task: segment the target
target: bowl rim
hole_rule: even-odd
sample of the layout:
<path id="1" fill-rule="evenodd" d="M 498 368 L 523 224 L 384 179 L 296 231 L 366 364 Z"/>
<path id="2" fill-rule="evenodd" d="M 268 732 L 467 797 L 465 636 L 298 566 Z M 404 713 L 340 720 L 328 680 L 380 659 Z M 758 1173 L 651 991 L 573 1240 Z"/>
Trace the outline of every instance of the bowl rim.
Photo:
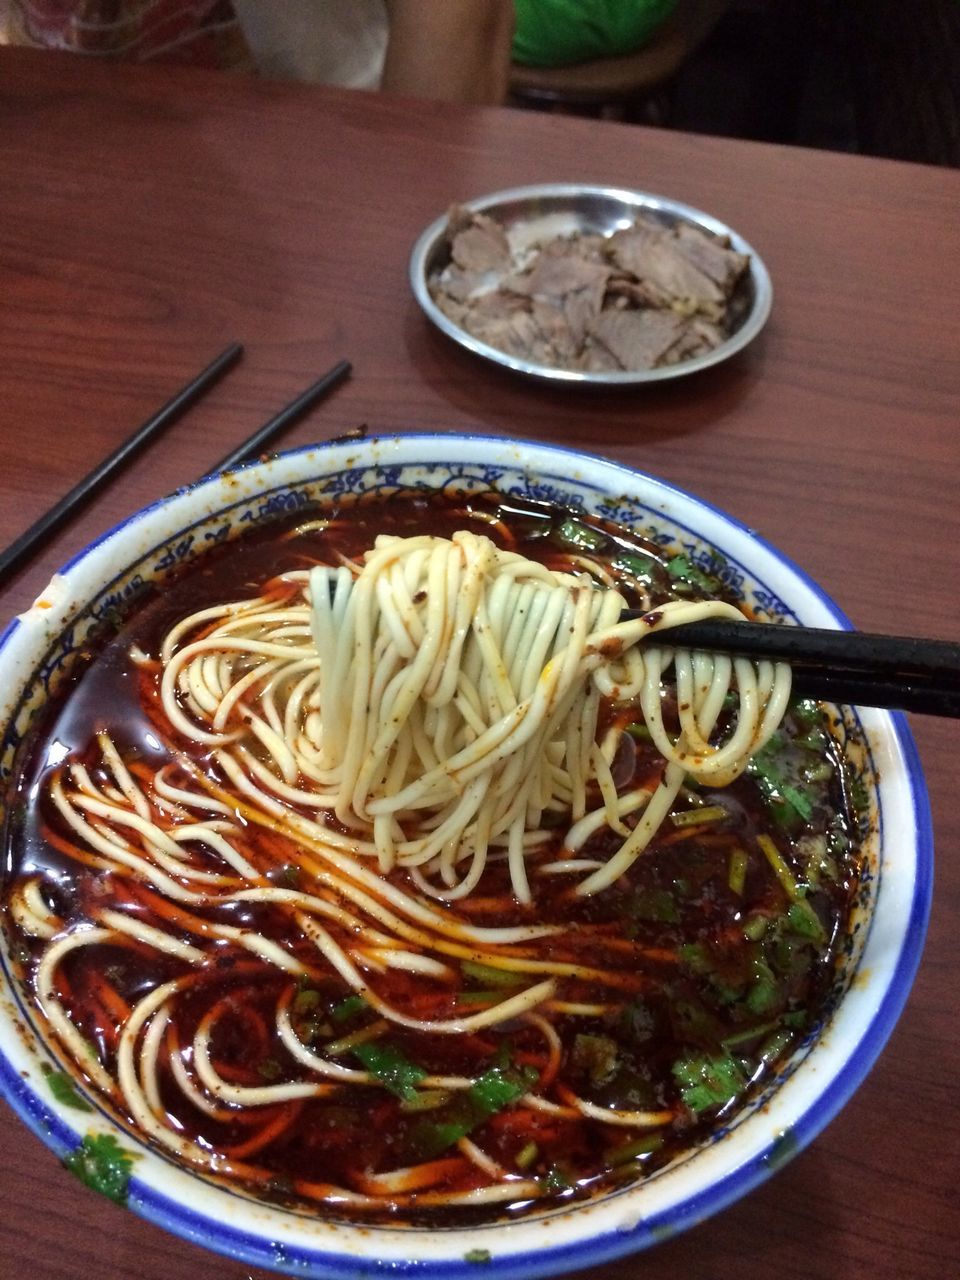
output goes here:
<path id="1" fill-rule="evenodd" d="M 546 1239 L 510 1250 L 510 1237 L 536 1235 L 521 1222 L 447 1233 L 457 1243 L 492 1230 L 508 1245 L 491 1259 L 486 1273 L 499 1278 L 541 1276 L 599 1263 L 636 1251 L 705 1219 L 741 1197 L 812 1141 L 857 1089 L 885 1044 L 906 1001 L 919 961 L 930 908 L 933 842 L 929 805 L 917 751 L 905 717 L 899 713 L 874 713 L 903 763 L 915 834 L 912 893 L 894 964 L 879 999 L 860 1037 L 844 1050 L 842 1068 L 790 1122 L 788 1148 L 776 1133 L 722 1177 L 673 1199 L 662 1211 L 623 1226 L 591 1231 L 552 1247 Z M 413 433 L 358 442 L 329 442 L 287 450 L 267 463 L 250 463 L 235 473 L 254 482 L 251 499 L 271 480 L 274 467 L 312 465 L 309 475 L 332 474 L 356 463 L 356 453 L 371 451 L 361 468 L 388 465 L 374 455 L 377 445 L 406 454 L 409 465 L 473 456 L 480 463 L 497 453 L 506 465 L 544 471 L 544 458 L 562 457 L 569 483 L 576 484 L 575 469 L 598 464 L 609 492 L 627 492 L 642 486 L 645 507 L 674 502 L 709 512 L 770 555 L 801 583 L 842 628 L 851 626 L 837 606 L 802 569 L 736 517 L 674 485 L 613 460 L 560 446 L 512 438 L 434 433 Z M 345 1240 L 318 1249 L 291 1245 L 282 1258 L 269 1229 L 257 1234 L 193 1209 L 140 1178 L 135 1170 L 131 1179 L 129 1208 L 170 1232 L 246 1263 L 290 1274 L 353 1280 L 359 1273 L 445 1277 L 476 1276 L 475 1265 L 459 1257 L 399 1258 L 350 1255 L 349 1238 L 357 1228 L 344 1227 Z M 24 1122 L 61 1158 L 77 1146 L 85 1129 L 81 1120 L 68 1122 L 14 1068 L 5 1049 L 0 1049 L 0 1093 Z M 223 494 L 208 510 L 217 510 L 238 497 L 215 478 L 191 484 L 125 518 L 71 558 L 60 573 L 67 576 L 108 542 L 175 501 L 196 493 Z M 9 643 L 23 621 L 17 617 L 0 635 L 0 663 L 6 660 Z M 7 993 L 19 1007 L 21 995 L 8 970 L 6 956 L 0 955 Z M 590 1203 L 568 1210 L 588 1226 Z M 366 1237 L 375 1238 L 379 1228 L 357 1225 Z M 414 1243 L 416 1230 L 404 1231 L 400 1237 Z M 683 525 L 677 514 L 667 510 L 665 519 Z M 181 1178 L 195 1176 L 174 1165 Z M 551 1224 L 549 1216 L 529 1225 Z M 125 1132 L 111 1119 L 112 1130 Z M 143 1142 L 143 1152 L 157 1154 Z"/>
<path id="2" fill-rule="evenodd" d="M 728 238 L 736 251 L 750 255 L 750 274 L 754 283 L 754 303 L 740 328 L 713 350 L 689 360 L 651 370 L 591 372 L 554 368 L 513 356 L 472 336 L 446 316 L 429 294 L 427 262 L 447 228 L 448 216 L 444 213 L 429 224 L 415 241 L 408 266 L 409 283 L 418 304 L 433 324 L 456 343 L 476 355 L 538 381 L 575 387 L 626 388 L 677 379 L 722 363 L 744 349 L 765 327 L 772 307 L 773 287 L 769 272 L 761 256 L 741 234 L 712 215 L 686 203 L 656 193 L 612 186 L 570 183 L 532 184 L 503 190 L 459 202 L 464 208 L 486 213 L 505 203 L 532 198 L 573 199 L 584 196 L 616 200 L 636 211 L 644 209 L 660 210 Z"/>

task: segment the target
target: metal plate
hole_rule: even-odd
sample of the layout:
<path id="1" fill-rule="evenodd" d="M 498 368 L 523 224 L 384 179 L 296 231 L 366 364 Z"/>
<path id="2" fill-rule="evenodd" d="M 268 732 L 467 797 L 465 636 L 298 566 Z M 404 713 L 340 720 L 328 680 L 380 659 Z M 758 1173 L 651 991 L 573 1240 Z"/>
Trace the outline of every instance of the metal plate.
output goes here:
<path id="1" fill-rule="evenodd" d="M 464 202 L 466 208 L 492 216 L 511 235 L 529 243 L 552 236 L 577 232 L 607 234 L 630 227 L 641 212 L 669 228 L 683 221 L 715 235 L 727 237 L 733 249 L 749 256 L 750 266 L 734 291 L 731 303 L 731 335 L 711 351 L 674 365 L 635 371 L 587 372 L 552 367 L 512 356 L 473 337 L 445 315 L 431 298 L 427 281 L 450 262 L 449 246 L 446 240 L 447 216 L 438 217 L 418 238 L 410 259 L 410 281 L 415 297 L 430 320 L 457 343 L 480 356 L 523 375 L 543 381 L 572 385 L 621 387 L 659 382 L 687 375 L 729 359 L 747 345 L 760 331 L 768 317 L 773 299 L 769 274 L 758 254 L 742 236 L 712 216 L 669 198 L 642 192 L 574 184 L 557 184 L 516 188 Z"/>

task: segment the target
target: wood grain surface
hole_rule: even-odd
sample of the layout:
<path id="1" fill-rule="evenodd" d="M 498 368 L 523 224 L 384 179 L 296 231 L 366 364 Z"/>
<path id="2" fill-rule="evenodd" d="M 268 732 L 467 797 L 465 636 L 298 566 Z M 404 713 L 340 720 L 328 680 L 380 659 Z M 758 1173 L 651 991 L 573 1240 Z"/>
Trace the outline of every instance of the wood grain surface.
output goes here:
<path id="1" fill-rule="evenodd" d="M 327 438 L 365 424 L 373 431 L 433 430 L 514 435 L 586 448 L 667 478 L 744 519 L 811 573 L 861 627 L 957 638 L 960 532 L 956 299 L 960 296 L 960 174 L 947 171 L 503 110 L 463 109 L 197 72 L 111 68 L 63 55 L 0 51 L 0 545 L 13 538 L 232 338 L 246 343 L 246 358 L 213 393 L 62 533 L 2 594 L 4 621 L 31 602 L 57 566 L 110 525 L 204 470 L 340 356 L 355 362 L 354 378 L 286 437 L 289 444 Z M 743 356 L 692 379 L 640 393 L 592 395 L 531 386 L 485 366 L 432 330 L 413 303 L 405 273 L 416 234 L 453 201 L 521 183 L 568 180 L 624 185 L 686 200 L 736 227 L 764 256 L 775 285 L 770 326 Z M 913 725 L 930 789 L 939 857 L 932 923 L 914 992 L 884 1054 L 854 1099 L 808 1150 L 743 1202 L 650 1253 L 582 1273 L 594 1280 L 754 1277 L 764 1280 L 939 1280 L 960 1270 L 960 1037 L 955 975 L 960 901 L 960 815 L 952 766 L 959 743 L 956 723 L 917 718 Z M 0 1276 L 11 1279 L 261 1280 L 262 1274 L 173 1238 L 81 1188 L 4 1107 L 0 1107 Z"/>

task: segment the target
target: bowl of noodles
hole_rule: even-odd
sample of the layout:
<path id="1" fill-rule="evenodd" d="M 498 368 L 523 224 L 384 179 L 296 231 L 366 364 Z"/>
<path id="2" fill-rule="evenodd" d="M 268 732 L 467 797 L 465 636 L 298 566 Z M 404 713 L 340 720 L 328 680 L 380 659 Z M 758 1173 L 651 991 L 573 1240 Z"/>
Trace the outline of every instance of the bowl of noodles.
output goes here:
<path id="1" fill-rule="evenodd" d="M 843 615 L 803 573 L 739 522 L 661 481 L 588 456 L 539 444 L 449 435 L 410 435 L 300 449 L 183 490 L 126 521 L 74 559 L 2 636 L 4 840 L 0 1086 L 8 1103 L 82 1182 L 165 1228 L 247 1264 L 310 1277 L 495 1275 L 550 1276 L 647 1247 L 725 1207 L 808 1143 L 854 1092 L 880 1051 L 909 993 L 929 910 L 932 843 L 922 775 L 902 716 L 821 705 L 793 695 L 787 667 L 685 650 L 671 628 L 707 616 L 845 627 Z"/>

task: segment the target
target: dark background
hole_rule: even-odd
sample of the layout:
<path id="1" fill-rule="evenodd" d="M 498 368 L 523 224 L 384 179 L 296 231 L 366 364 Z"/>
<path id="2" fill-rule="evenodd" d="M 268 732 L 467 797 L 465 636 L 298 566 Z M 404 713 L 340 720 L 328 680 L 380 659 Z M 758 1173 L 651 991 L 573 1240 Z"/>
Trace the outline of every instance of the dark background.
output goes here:
<path id="1" fill-rule="evenodd" d="M 956 0 L 733 0 L 707 40 L 682 69 L 673 82 L 650 96 L 614 106 L 563 108 L 579 114 L 598 114 L 703 133 L 863 154 L 960 168 L 960 3 Z"/>

